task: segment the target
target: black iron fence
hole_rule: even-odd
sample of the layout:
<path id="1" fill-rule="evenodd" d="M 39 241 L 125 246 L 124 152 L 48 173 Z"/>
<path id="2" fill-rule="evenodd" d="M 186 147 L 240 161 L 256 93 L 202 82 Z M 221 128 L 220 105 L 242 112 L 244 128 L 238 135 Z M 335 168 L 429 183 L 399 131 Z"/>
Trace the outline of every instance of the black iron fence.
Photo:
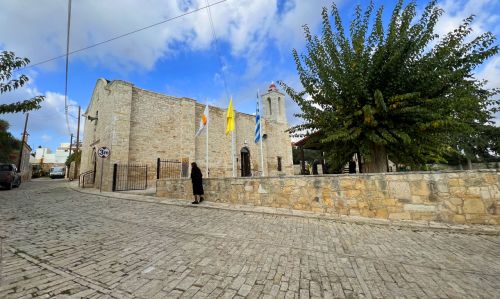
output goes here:
<path id="1" fill-rule="evenodd" d="M 93 171 L 88 171 L 81 174 L 80 173 L 79 180 L 79 186 L 81 186 L 83 188 L 91 186 L 93 186 L 95 182 L 95 172 Z"/>
<path id="2" fill-rule="evenodd" d="M 148 166 L 140 164 L 114 164 L 113 171 L 113 181 L 112 190 L 115 191 L 140 190 L 144 190 L 147 188 L 148 174 Z"/>
<path id="3" fill-rule="evenodd" d="M 189 159 L 182 159 L 182 161 L 176 160 L 161 160 L 159 157 L 157 160 L 157 179 L 174 178 L 188 177 L 189 167 Z"/>

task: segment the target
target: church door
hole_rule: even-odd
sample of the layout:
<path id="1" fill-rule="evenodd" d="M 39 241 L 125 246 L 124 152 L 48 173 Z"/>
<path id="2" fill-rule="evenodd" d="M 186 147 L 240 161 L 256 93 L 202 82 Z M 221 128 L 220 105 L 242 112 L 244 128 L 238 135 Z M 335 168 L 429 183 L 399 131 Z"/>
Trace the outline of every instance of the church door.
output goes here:
<path id="1" fill-rule="evenodd" d="M 241 175 L 242 177 L 246 177 L 251 176 L 250 156 L 250 153 L 248 148 L 247 147 L 243 147 L 241 150 Z"/>
<path id="2" fill-rule="evenodd" d="M 97 156 L 95 148 L 94 147 L 92 159 L 93 163 L 93 171 L 94 173 L 93 178 L 93 182 L 91 183 L 95 183 L 95 179 L 97 167 Z"/>

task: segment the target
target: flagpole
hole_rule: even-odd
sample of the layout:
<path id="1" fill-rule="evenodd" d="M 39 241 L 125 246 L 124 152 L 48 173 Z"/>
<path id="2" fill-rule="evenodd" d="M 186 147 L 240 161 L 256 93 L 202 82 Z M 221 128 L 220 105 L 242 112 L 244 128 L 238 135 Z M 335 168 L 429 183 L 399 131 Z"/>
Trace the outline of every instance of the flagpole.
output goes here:
<path id="1" fill-rule="evenodd" d="M 231 150 L 232 168 L 232 173 L 233 177 L 236 177 L 235 158 L 236 154 L 235 153 L 235 121 L 236 115 L 234 111 L 234 106 L 232 107 L 233 113 L 233 119 L 234 127 L 232 131 L 231 132 L 231 144 L 232 152 Z M 231 97 L 230 102 L 232 98 L 233 97 Z"/>
<path id="2" fill-rule="evenodd" d="M 234 130 L 231 133 L 232 137 L 231 142 L 232 148 L 231 152 L 232 166 L 232 173 L 233 177 L 236 177 L 235 164 L 235 153 Z"/>
<path id="3" fill-rule="evenodd" d="M 208 149 L 208 138 L 210 118 L 209 111 L 208 102 L 207 105 L 207 113 L 208 111 L 206 118 L 207 116 L 206 133 L 206 176 L 208 179 L 209 175 L 209 167 L 208 160 L 209 162 Z"/>
<path id="4" fill-rule="evenodd" d="M 262 172 L 262 176 L 265 176 L 264 164 L 263 151 L 263 145 L 262 132 L 263 128 L 262 123 L 262 118 L 263 112 L 262 114 L 263 109 L 262 104 L 260 93 L 260 91 L 258 88 L 258 97 L 259 111 L 260 115 L 259 122 L 260 127 L 259 134 L 260 146 L 261 162 Z"/>

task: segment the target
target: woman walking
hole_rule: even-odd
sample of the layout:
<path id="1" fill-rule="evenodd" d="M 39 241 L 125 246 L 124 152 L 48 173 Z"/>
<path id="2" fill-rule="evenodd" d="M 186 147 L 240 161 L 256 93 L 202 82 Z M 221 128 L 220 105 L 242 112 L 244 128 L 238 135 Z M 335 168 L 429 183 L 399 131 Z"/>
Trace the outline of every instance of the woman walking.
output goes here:
<path id="1" fill-rule="evenodd" d="M 204 200 L 204 192 L 202 182 L 202 176 L 203 176 L 201 171 L 195 162 L 191 163 L 192 168 L 191 171 L 191 176 L 193 192 L 195 199 L 192 203 L 193 204 L 198 204 Z"/>

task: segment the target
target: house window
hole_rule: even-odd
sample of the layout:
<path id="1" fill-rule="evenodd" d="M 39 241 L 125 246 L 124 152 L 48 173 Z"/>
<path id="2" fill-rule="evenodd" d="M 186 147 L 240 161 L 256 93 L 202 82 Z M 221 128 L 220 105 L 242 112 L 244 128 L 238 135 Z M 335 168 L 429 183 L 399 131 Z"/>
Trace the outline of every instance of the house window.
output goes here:
<path id="1" fill-rule="evenodd" d="M 278 171 L 282 171 L 282 157 L 279 157 L 278 155 L 277 160 L 277 169 Z"/>

